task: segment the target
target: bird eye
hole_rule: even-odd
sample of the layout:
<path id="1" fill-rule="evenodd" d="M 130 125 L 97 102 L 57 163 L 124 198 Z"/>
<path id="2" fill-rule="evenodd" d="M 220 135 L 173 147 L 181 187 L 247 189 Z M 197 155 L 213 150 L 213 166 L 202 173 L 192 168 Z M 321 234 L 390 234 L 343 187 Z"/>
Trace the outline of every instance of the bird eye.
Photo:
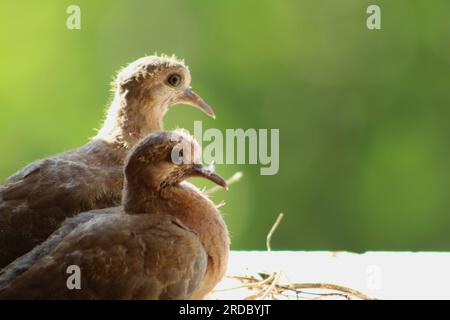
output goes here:
<path id="1" fill-rule="evenodd" d="M 167 161 L 178 164 L 183 162 L 184 160 L 184 155 L 183 150 L 182 148 L 178 150 L 178 147 L 174 147 L 177 149 L 173 149 L 167 156 L 166 161 Z M 175 150 L 175 154 L 174 152 Z"/>
<path id="2" fill-rule="evenodd" d="M 169 85 L 173 87 L 177 87 L 181 84 L 182 80 L 182 77 L 178 74 L 172 74 L 168 76 L 167 81 Z"/>

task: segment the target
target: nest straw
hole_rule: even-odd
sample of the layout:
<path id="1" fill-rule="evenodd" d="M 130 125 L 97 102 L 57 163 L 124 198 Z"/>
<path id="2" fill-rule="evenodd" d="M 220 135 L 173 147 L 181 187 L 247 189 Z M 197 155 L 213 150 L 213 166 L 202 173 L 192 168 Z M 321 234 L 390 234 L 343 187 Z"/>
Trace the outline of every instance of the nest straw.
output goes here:
<path id="1" fill-rule="evenodd" d="M 274 299 L 281 297 L 290 297 L 288 293 L 294 294 L 296 299 L 304 299 L 315 300 L 327 297 L 340 297 L 349 300 L 355 298 L 363 300 L 376 300 L 376 298 L 367 295 L 357 290 L 340 285 L 329 283 L 291 283 L 281 284 L 280 281 L 282 270 L 270 274 L 262 273 L 258 273 L 259 279 L 256 275 L 244 276 L 239 275 L 233 276 L 229 276 L 229 278 L 235 279 L 243 283 L 238 286 L 224 289 L 216 290 L 216 292 L 221 291 L 230 291 L 245 288 L 252 290 L 256 290 L 257 292 L 243 299 L 247 300 L 266 299 L 270 297 Z M 274 234 L 285 214 L 280 213 L 268 233 L 266 239 L 266 247 L 268 252 L 272 252 L 271 241 Z M 242 178 L 242 172 L 236 172 L 232 177 L 227 180 L 228 185 L 234 184 Z M 204 192 L 209 195 L 222 189 L 216 186 Z M 329 292 L 308 292 L 307 289 L 326 290 Z"/>

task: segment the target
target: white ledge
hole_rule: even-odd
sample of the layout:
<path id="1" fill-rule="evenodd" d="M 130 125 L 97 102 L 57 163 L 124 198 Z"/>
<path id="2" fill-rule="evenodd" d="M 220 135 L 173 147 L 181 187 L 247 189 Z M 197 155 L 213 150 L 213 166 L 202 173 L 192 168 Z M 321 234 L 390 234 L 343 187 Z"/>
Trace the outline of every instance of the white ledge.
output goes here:
<path id="1" fill-rule="evenodd" d="M 270 273 L 281 271 L 280 283 L 330 283 L 351 288 L 378 299 L 450 299 L 450 253 L 440 252 L 369 252 L 362 254 L 343 252 L 311 252 L 277 251 L 268 252 L 260 251 L 232 251 L 230 257 L 227 276 L 243 275 L 256 275 L 260 272 L 271 274 Z M 227 291 L 216 291 L 211 295 L 210 299 L 242 299 L 257 292 L 244 288 Z M 216 290 L 239 286 L 241 282 L 227 277 L 217 286 Z M 310 292 L 325 292 L 321 291 L 306 290 Z"/>

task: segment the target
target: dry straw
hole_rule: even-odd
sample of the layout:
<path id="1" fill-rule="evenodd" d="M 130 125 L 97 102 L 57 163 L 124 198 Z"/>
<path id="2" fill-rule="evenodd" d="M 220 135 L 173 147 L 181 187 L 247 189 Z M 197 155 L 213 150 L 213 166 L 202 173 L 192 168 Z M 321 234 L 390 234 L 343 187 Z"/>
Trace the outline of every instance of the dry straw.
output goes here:
<path id="1" fill-rule="evenodd" d="M 281 270 L 270 274 L 264 273 L 257 273 L 257 275 L 244 276 L 240 275 L 232 276 L 228 277 L 240 281 L 242 284 L 238 286 L 224 289 L 216 290 L 216 292 L 221 291 L 230 291 L 245 288 L 252 290 L 257 291 L 243 299 L 247 300 L 261 300 L 269 298 L 275 299 L 284 298 L 290 298 L 315 300 L 330 297 L 338 297 L 350 300 L 354 298 L 364 300 L 376 300 L 376 299 L 361 292 L 354 289 L 339 285 L 328 283 L 293 283 L 289 282 L 284 284 L 280 283 L 282 272 Z M 280 213 L 267 235 L 266 242 L 267 251 L 271 253 L 271 240 L 284 215 Z M 242 172 L 237 172 L 226 182 L 230 185 L 238 181 L 242 178 Z M 211 194 L 221 189 L 215 187 L 206 191 L 207 194 Z M 307 289 L 322 290 L 326 290 L 326 292 L 308 292 Z"/>

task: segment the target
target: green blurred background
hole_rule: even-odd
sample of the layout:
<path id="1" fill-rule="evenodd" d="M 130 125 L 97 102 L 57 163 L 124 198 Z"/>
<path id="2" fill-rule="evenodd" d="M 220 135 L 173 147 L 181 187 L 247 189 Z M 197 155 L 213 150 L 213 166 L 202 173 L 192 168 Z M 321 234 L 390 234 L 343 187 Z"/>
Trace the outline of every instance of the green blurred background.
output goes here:
<path id="1" fill-rule="evenodd" d="M 218 118 L 214 121 L 188 107 L 172 108 L 166 119 L 166 129 L 182 127 L 192 130 L 194 120 L 203 120 L 203 128 L 280 128 L 280 172 L 274 176 L 259 176 L 259 165 L 220 165 L 217 170 L 227 177 L 241 169 L 245 176 L 227 192 L 214 194 L 214 201 L 227 201 L 223 211 L 231 232 L 233 249 L 265 249 L 265 236 L 280 211 L 286 214 L 272 241 L 272 249 L 315 250 L 450 250 L 450 18 L 450 0 L 421 1 L 309 0 L 194 1 L 172 0 L 144 1 L 4 1 L 0 4 L 0 151 L 0 176 L 2 180 L 31 161 L 85 144 L 99 126 L 111 97 L 109 84 L 117 69 L 141 56 L 155 52 L 173 54 L 186 59 L 193 75 L 193 87 L 215 108 Z M 366 9 L 369 4 L 379 4 L 382 14 L 382 31 L 369 31 L 366 27 Z M 67 8 L 71 3 L 81 6 L 81 30 L 66 29 Z"/>

